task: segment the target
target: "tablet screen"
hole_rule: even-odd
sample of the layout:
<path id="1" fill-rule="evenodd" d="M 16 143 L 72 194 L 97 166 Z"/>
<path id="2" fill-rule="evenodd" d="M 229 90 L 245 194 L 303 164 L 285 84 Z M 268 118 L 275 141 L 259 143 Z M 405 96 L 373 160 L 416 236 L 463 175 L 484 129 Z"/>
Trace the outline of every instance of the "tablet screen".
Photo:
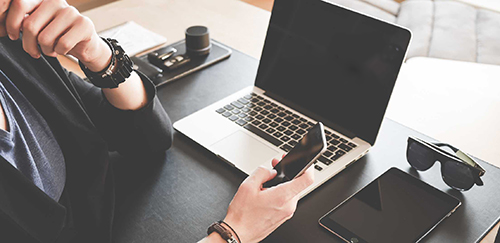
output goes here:
<path id="1" fill-rule="evenodd" d="M 383 242 L 416 242 L 425 235 L 450 213 L 456 209 L 460 204 L 459 200 L 395 168 L 392 168 L 323 217 L 320 221 L 322 225 L 342 238 L 350 242 L 368 242 L 372 243 Z"/>

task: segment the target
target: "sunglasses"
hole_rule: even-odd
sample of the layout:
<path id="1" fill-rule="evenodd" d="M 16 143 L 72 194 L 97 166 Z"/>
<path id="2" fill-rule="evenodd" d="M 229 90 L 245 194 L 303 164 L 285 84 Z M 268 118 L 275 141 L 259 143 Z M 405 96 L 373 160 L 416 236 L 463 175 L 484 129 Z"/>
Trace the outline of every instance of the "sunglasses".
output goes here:
<path id="1" fill-rule="evenodd" d="M 407 160 L 411 166 L 417 170 L 422 171 L 430 169 L 438 160 L 441 164 L 441 172 L 443 180 L 449 187 L 462 191 L 467 191 L 475 184 L 479 186 L 483 186 L 483 181 L 479 178 L 485 174 L 485 170 L 469 156 L 460 150 L 451 145 L 444 143 L 430 143 L 414 137 L 408 137 Z M 441 148 L 442 147 L 448 147 L 456 154 L 453 154 Z"/>

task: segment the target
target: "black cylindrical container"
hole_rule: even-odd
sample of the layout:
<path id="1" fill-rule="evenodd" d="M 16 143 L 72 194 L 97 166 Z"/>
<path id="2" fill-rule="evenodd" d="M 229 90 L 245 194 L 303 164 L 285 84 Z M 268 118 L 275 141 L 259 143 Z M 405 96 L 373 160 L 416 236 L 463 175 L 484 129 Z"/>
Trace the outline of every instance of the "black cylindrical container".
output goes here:
<path id="1" fill-rule="evenodd" d="M 192 26 L 185 30 L 186 51 L 188 55 L 192 57 L 208 55 L 211 49 L 211 45 L 208 28 L 204 26 Z"/>

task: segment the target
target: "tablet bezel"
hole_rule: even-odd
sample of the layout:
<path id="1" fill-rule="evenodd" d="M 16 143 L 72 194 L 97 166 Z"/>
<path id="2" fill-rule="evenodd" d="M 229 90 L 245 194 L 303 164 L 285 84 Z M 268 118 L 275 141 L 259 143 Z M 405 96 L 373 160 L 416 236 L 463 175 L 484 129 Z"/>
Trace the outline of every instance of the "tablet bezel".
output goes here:
<path id="1" fill-rule="evenodd" d="M 345 204 L 352 198 L 364 189 L 385 175 L 391 173 L 405 180 L 446 202 L 447 204 L 454 205 L 451 209 L 442 215 L 430 228 L 423 230 L 421 234 L 413 242 L 418 242 L 422 239 L 440 223 L 454 212 L 461 204 L 460 200 L 450 195 L 439 190 L 423 181 L 418 179 L 411 175 L 404 172 L 398 168 L 392 167 L 381 175 L 362 188 L 321 217 L 318 221 L 320 225 L 346 242 L 364 243 L 368 243 L 368 242 L 329 218 L 328 216 L 338 208 Z"/>

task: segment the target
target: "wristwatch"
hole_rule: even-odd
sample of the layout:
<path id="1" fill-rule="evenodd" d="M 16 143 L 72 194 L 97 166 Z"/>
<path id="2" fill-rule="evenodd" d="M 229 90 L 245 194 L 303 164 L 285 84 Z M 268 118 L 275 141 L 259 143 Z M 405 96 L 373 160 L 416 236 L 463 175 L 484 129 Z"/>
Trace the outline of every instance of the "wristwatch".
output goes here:
<path id="1" fill-rule="evenodd" d="M 86 67 L 80 60 L 79 64 L 82 70 L 90 81 L 92 83 L 96 86 L 102 88 L 116 88 L 128 78 L 131 74 L 133 70 L 133 63 L 129 56 L 124 52 L 123 48 L 119 45 L 117 40 L 109 38 L 100 38 L 109 46 L 112 52 L 112 56 L 111 61 L 107 68 L 99 72 L 93 72 Z"/>
<path id="2" fill-rule="evenodd" d="M 221 225 L 221 221 L 213 223 L 207 230 L 207 235 L 209 235 L 213 232 L 215 232 L 219 234 L 223 240 L 227 241 L 227 243 L 241 243 L 236 240 L 236 239 L 232 234 L 231 232 Z"/>

